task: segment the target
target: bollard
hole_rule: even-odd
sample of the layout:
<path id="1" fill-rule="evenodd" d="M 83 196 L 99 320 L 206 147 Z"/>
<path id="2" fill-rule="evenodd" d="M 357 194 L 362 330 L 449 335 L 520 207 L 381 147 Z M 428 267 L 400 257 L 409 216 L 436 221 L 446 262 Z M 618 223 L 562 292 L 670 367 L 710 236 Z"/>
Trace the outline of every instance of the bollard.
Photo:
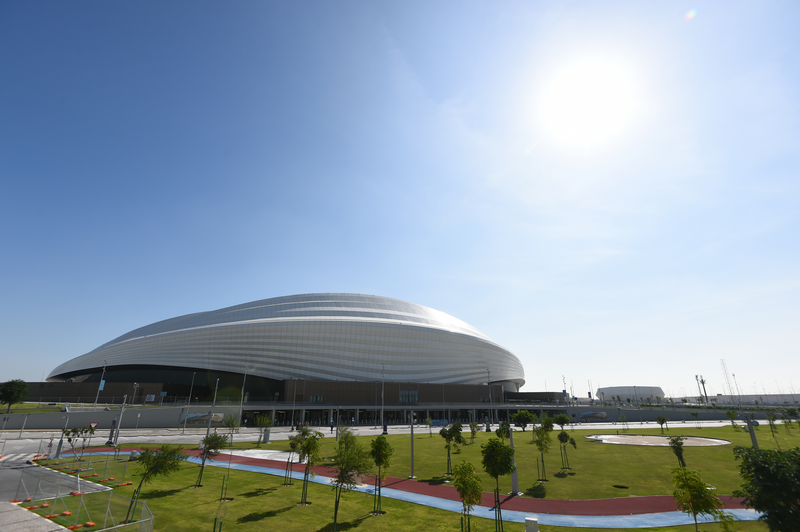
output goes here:
<path id="1" fill-rule="evenodd" d="M 525 517 L 525 532 L 538 532 L 538 518 L 534 517 Z"/>

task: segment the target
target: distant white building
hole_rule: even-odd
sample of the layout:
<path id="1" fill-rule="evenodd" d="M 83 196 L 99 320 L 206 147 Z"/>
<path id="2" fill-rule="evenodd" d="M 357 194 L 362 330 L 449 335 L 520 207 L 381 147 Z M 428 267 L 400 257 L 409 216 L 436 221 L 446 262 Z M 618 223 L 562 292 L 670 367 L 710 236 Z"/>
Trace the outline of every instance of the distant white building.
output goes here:
<path id="1" fill-rule="evenodd" d="M 616 386 L 614 387 L 606 387 L 598 388 L 596 394 L 596 399 L 605 402 L 620 401 L 624 403 L 630 399 L 630 402 L 643 403 L 649 402 L 655 404 L 664 401 L 665 394 L 661 387 L 653 386 Z"/>

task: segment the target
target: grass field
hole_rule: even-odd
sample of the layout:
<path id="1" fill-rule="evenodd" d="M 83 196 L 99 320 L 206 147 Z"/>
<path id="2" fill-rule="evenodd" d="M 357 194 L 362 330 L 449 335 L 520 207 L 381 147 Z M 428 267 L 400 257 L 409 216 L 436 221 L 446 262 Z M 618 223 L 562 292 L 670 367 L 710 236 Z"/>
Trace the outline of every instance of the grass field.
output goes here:
<path id="1" fill-rule="evenodd" d="M 582 436 L 604 432 L 575 431 L 570 433 L 578 442 L 578 449 L 569 448 L 572 469 L 561 475 L 557 442 L 546 456 L 549 482 L 536 483 L 536 448 L 529 443 L 530 432 L 514 434 L 520 486 L 532 497 L 583 499 L 641 495 L 672 494 L 671 469 L 678 464 L 668 448 L 611 445 L 587 442 Z M 280 527 L 286 530 L 331 530 L 334 498 L 330 487 L 315 484 L 309 487 L 310 506 L 299 507 L 301 481 L 289 487 L 281 486 L 283 478 L 232 470 L 225 506 L 225 530 L 233 528 L 246 532 Z M 225 468 L 206 467 L 203 488 L 193 488 L 198 471 L 197 464 L 184 464 L 179 472 L 167 478 L 158 478 L 143 489 L 142 496 L 156 516 L 156 531 L 211 530 L 220 505 L 219 500 Z M 459 514 L 452 513 L 388 499 L 383 502 L 384 516 L 371 516 L 372 496 L 354 492 L 345 495 L 340 510 L 339 530 L 379 531 L 388 530 L 459 530 Z M 733 445 L 700 448 L 685 448 L 685 458 L 689 467 L 698 470 L 706 481 L 716 486 L 721 494 L 730 493 L 740 485 L 732 446 L 749 444 L 749 435 L 729 427 L 698 429 L 688 423 L 672 427 L 668 435 L 691 435 L 731 440 Z M 415 435 L 415 472 L 420 481 L 437 483 L 445 480 L 446 453 L 441 436 L 423 431 Z M 388 437 L 396 452 L 389 475 L 403 477 L 410 473 L 410 435 L 392 435 Z M 489 434 L 479 433 L 474 444 L 463 446 L 460 453 L 452 456 L 454 465 L 463 460 L 475 463 L 482 475 L 484 490 L 491 491 L 494 482 L 480 468 L 480 444 L 488 440 Z M 776 442 L 783 448 L 800 445 L 800 432 L 795 427 L 789 435 L 780 425 Z M 134 462 L 129 467 L 134 485 L 114 488 L 116 494 L 130 497 L 139 479 Z M 760 448 L 776 448 L 768 427 L 757 430 Z M 768 527 L 756 521 L 736 524 L 740 531 L 766 531 Z M 328 434 L 323 441 L 323 457 L 332 458 L 335 442 Z M 691 532 L 694 525 L 651 529 L 663 532 Z M 111 461 L 117 482 L 121 480 L 125 461 Z M 479 518 L 477 530 L 493 530 L 493 521 Z M 279 441 L 261 446 L 270 449 L 288 449 L 288 441 Z M 630 429 L 629 434 L 661 434 L 657 429 Z M 506 523 L 506 529 L 510 532 L 525 530 L 522 523 Z M 540 530 L 547 532 L 565 531 L 573 529 L 540 525 Z M 715 523 L 701 526 L 704 531 L 722 530 Z M 102 477 L 106 463 L 101 460 L 94 468 Z M 501 490 L 510 491 L 510 478 L 501 480 Z M 253 448 L 255 443 L 235 443 L 235 448 Z M 365 437 L 360 440 L 366 446 L 371 438 Z M 629 488 L 614 488 L 615 483 Z"/>
<path id="2" fill-rule="evenodd" d="M 538 483 L 536 459 L 540 456 L 535 446 L 530 443 L 531 432 L 515 432 L 515 458 L 518 470 L 519 487 L 527 496 L 552 499 L 595 499 L 616 497 L 672 494 L 671 471 L 678 464 L 670 448 L 614 445 L 586 441 L 584 435 L 610 433 L 617 431 L 582 431 L 569 432 L 577 440 L 577 449 L 568 447 L 571 470 L 562 472 L 558 444 L 554 432 L 551 450 L 545 454 L 548 482 Z M 715 447 L 685 447 L 684 457 L 689 468 L 698 470 L 705 481 L 717 487 L 718 493 L 729 494 L 740 486 L 738 470 L 733 454 L 734 445 L 750 445 L 750 435 L 731 426 L 698 429 L 688 423 L 674 426 L 664 435 L 700 436 L 730 440 L 733 444 Z M 446 479 L 446 452 L 443 439 L 434 431 L 432 437 L 425 431 L 415 434 L 415 474 L 421 482 L 443 483 Z M 475 443 L 462 446 L 459 453 L 452 455 L 453 465 L 466 461 L 473 463 L 481 477 L 485 491 L 493 490 L 494 480 L 484 473 L 481 465 L 481 447 L 493 434 L 477 433 Z M 399 477 L 410 476 L 410 435 L 388 435 L 390 442 L 395 451 L 389 475 Z M 777 438 L 781 448 L 800 446 L 800 431 L 795 426 L 788 436 L 782 426 L 778 426 Z M 767 426 L 756 430 L 760 448 L 774 449 L 776 445 Z M 323 440 L 323 457 L 333 458 L 335 439 L 327 435 Z M 631 429 L 626 433 L 660 435 L 660 429 Z M 277 441 L 261 447 L 288 450 L 288 441 Z M 505 477 L 500 480 L 501 491 L 511 492 L 511 477 Z M 253 448 L 253 443 L 235 444 L 236 448 Z M 368 445 L 368 437 L 363 444 Z"/>
<path id="3" fill-rule="evenodd" d="M 251 532 L 276 529 L 332 531 L 334 493 L 331 488 L 312 483 L 309 488 L 309 506 L 298 506 L 302 482 L 297 481 L 290 487 L 281 486 L 283 478 L 232 470 L 225 506 L 224 530 Z M 197 489 L 193 487 L 199 467 L 193 464 L 184 464 L 178 473 L 166 478 L 155 480 L 143 489 L 142 496 L 155 516 L 155 530 L 164 532 L 181 531 L 212 530 L 214 520 L 220 508 L 220 497 L 225 468 L 207 467 L 204 476 L 204 487 Z M 383 500 L 384 516 L 372 516 L 372 496 L 352 491 L 343 497 L 339 517 L 339 530 L 357 530 L 366 532 L 395 530 L 412 531 L 424 528 L 428 532 L 459 530 L 460 518 L 458 514 L 388 499 Z M 92 518 L 97 521 L 102 519 L 108 495 L 98 494 L 84 497 Z M 767 527 L 759 523 L 748 522 L 737 525 L 737 529 L 746 532 L 766 532 Z M 132 467 L 134 485 L 114 488 L 115 494 L 130 497 L 139 479 Z M 476 518 L 473 523 L 480 532 L 494 530 L 493 520 Z M 640 530 L 657 530 L 663 532 L 689 532 L 694 530 L 694 526 L 682 526 Z M 73 512 L 73 520 L 66 524 L 73 524 L 79 500 L 76 496 L 65 499 L 69 510 Z M 509 532 L 524 532 L 524 523 L 507 523 L 504 529 Z M 542 532 L 567 532 L 575 529 L 540 525 Z M 113 462 L 118 480 L 122 477 L 124 462 Z M 701 525 L 701 530 L 710 532 L 722 530 L 715 524 Z M 118 511 L 125 512 L 126 508 L 118 504 Z M 96 467 L 99 472 L 104 465 L 101 461 Z M 582 530 L 610 530 L 583 528 Z"/>

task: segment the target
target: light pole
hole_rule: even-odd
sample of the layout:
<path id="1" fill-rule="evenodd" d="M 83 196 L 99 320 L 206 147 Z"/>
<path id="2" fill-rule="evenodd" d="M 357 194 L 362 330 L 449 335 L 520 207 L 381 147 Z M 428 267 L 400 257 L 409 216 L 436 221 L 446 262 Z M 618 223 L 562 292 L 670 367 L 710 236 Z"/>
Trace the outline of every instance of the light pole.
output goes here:
<path id="1" fill-rule="evenodd" d="M 245 369 L 241 393 L 240 403 L 239 418 L 239 422 L 241 426 L 241 422 L 243 411 L 243 402 L 245 386 L 247 374 L 249 370 L 249 359 L 246 358 Z"/>
<path id="2" fill-rule="evenodd" d="M 382 364 L 382 377 L 381 400 L 381 414 L 382 434 L 385 435 L 387 434 L 387 426 L 385 422 L 384 415 L 384 402 L 385 380 L 385 364 Z"/>
<path id="3" fill-rule="evenodd" d="M 291 430 L 294 430 L 294 415 L 296 400 L 297 381 L 295 377 L 295 383 L 293 397 L 292 415 L 291 418 Z"/>
<path id="4" fill-rule="evenodd" d="M 414 426 L 416 414 L 415 411 L 411 411 L 411 425 L 410 429 L 411 445 L 411 473 L 408 479 L 415 479 L 414 468 Z"/>
<path id="5" fill-rule="evenodd" d="M 190 388 L 190 392 L 189 397 L 187 402 L 187 406 L 186 413 L 184 421 L 184 425 L 182 433 L 186 434 L 185 433 L 186 423 L 187 425 L 188 420 L 190 405 L 192 396 L 193 388 L 193 383 L 195 378 L 196 372 L 193 372 L 193 375 Z"/>
<path id="6" fill-rule="evenodd" d="M 95 401 L 94 402 L 93 406 L 96 407 L 98 402 L 99 396 L 100 391 L 104 388 L 104 375 L 106 371 L 107 360 L 106 362 L 104 359 L 104 364 L 99 385 L 98 384 L 98 389 Z"/>
<path id="7" fill-rule="evenodd" d="M 219 381 L 219 378 L 216 379 L 215 390 L 214 395 L 212 403 L 212 410 L 209 410 L 207 431 L 206 438 L 209 436 L 211 423 L 212 421 L 213 413 L 213 409 L 215 406 L 216 399 Z"/>
<path id="8" fill-rule="evenodd" d="M 490 371 L 487 367 L 487 384 L 489 388 L 490 410 L 490 425 L 494 420 L 493 401 L 492 397 L 492 393 L 490 377 Z"/>
<path id="9" fill-rule="evenodd" d="M 66 419 L 65 425 L 58 445 L 55 457 L 56 460 L 60 459 L 61 453 L 63 446 L 64 432 L 66 431 L 68 424 L 69 420 L 69 416 L 64 416 Z"/>
<path id="10" fill-rule="evenodd" d="M 134 406 L 135 404 L 135 398 L 137 390 L 139 386 L 139 384 L 135 382 L 134 385 L 134 390 L 131 406 Z"/>

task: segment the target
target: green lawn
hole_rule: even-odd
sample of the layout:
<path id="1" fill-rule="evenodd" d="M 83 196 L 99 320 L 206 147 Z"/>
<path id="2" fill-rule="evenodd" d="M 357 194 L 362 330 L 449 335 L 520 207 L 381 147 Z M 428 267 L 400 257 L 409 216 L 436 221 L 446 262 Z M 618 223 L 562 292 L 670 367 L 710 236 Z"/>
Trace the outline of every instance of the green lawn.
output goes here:
<path id="1" fill-rule="evenodd" d="M 532 496 L 559 499 L 563 498 L 584 499 L 639 495 L 671 494 L 671 469 L 678 464 L 669 448 L 612 445 L 588 442 L 582 436 L 604 431 L 578 431 L 569 433 L 578 441 L 578 449 L 569 448 L 572 469 L 561 475 L 557 441 L 546 456 L 550 482 L 536 483 L 536 448 L 529 443 L 530 433 L 515 433 L 520 487 Z M 330 487 L 314 484 L 309 487 L 310 506 L 299 507 L 301 481 L 289 487 L 280 486 L 283 478 L 233 470 L 231 474 L 225 518 L 225 530 L 257 531 L 279 527 L 285 530 L 332 530 L 333 493 Z M 206 467 L 203 488 L 193 489 L 199 466 L 186 463 L 177 474 L 164 479 L 158 478 L 143 489 L 142 496 L 156 516 L 156 531 L 211 530 L 218 511 L 224 468 Z M 340 510 L 340 530 L 417 530 L 423 526 L 430 530 L 459 530 L 459 515 L 443 511 L 387 499 L 382 503 L 387 515 L 371 516 L 372 496 L 353 492 L 345 495 Z M 697 429 L 689 423 L 673 426 L 667 434 L 724 438 L 732 441 L 734 445 L 700 448 L 685 448 L 685 458 L 689 467 L 699 470 L 704 479 L 718 488 L 718 493 L 730 493 L 740 485 L 733 449 L 736 444 L 749 445 L 749 435 L 729 427 Z M 415 435 L 415 473 L 421 482 L 441 482 L 445 480 L 446 453 L 441 436 L 423 431 Z M 389 439 L 395 450 L 394 463 L 388 473 L 393 476 L 404 477 L 410 474 L 410 435 L 390 435 Z M 474 444 L 463 446 L 460 453 L 453 456 L 454 465 L 463 460 L 474 462 L 480 473 L 480 444 L 488 440 L 489 434 L 479 433 Z M 777 441 L 783 449 L 800 445 L 800 432 L 795 427 L 788 436 L 783 427 L 778 427 Z M 134 486 L 115 487 L 114 492 L 129 497 L 139 480 L 134 462 L 128 467 Z M 761 448 L 776 448 L 768 427 L 761 427 L 757 432 Z M 755 522 L 737 523 L 737 531 L 767 531 L 766 525 Z M 323 442 L 323 457 L 332 458 L 336 442 L 327 434 Z M 116 484 L 121 482 L 126 461 L 111 461 Z M 691 532 L 694 526 L 652 528 L 661 532 Z M 105 460 L 93 462 L 93 468 L 101 477 L 106 475 Z M 288 441 L 279 441 L 261 446 L 270 449 L 288 449 Z M 488 531 L 494 528 L 491 520 L 479 519 L 478 530 Z M 657 429 L 631 429 L 630 434 L 661 434 Z M 506 523 L 508 532 L 525 530 L 522 523 Z M 547 532 L 565 531 L 573 529 L 541 525 L 540 530 Z M 483 488 L 490 492 L 494 482 L 483 473 Z M 510 491 L 510 478 L 501 481 L 501 490 Z M 700 526 L 705 531 L 721 530 L 717 524 Z M 255 443 L 235 443 L 236 448 L 253 448 Z M 367 446 L 372 437 L 361 437 L 361 443 Z M 615 483 L 629 488 L 614 488 Z"/>
<path id="2" fill-rule="evenodd" d="M 623 446 L 590 442 L 583 437 L 590 434 L 616 433 L 608 430 L 570 432 L 577 442 L 577 449 L 568 446 L 571 470 L 562 473 L 558 442 L 555 436 L 558 430 L 553 433 L 553 446 L 545 455 L 548 483 L 537 483 L 537 448 L 530 443 L 531 432 L 515 432 L 515 460 L 517 465 L 520 490 L 532 497 L 555 499 L 590 499 L 650 495 L 672 494 L 671 469 L 677 466 L 677 459 L 668 447 Z M 750 435 L 731 426 L 698 429 L 688 423 L 673 426 L 665 435 L 701 436 L 731 440 L 733 444 L 713 447 L 685 447 L 684 457 L 689 468 L 698 470 L 705 481 L 717 487 L 719 494 L 729 494 L 741 485 L 733 450 L 734 445 L 750 445 Z M 415 434 L 415 474 L 419 481 L 439 483 L 446 481 L 446 452 L 443 439 L 434 431 L 431 438 L 426 430 Z M 493 434 L 478 433 L 474 444 L 465 445 L 452 458 L 454 466 L 463 460 L 474 464 L 482 479 L 485 492 L 493 489 L 494 481 L 482 470 L 480 448 Z M 395 452 L 388 475 L 402 477 L 410 476 L 410 435 L 388 435 Z M 782 448 L 800 446 L 800 432 L 795 425 L 789 436 L 781 425 L 776 435 Z M 767 426 L 756 430 L 760 448 L 775 449 L 775 444 Z M 326 435 L 323 441 L 322 457 L 333 458 L 335 439 Z M 629 429 L 628 434 L 660 434 L 660 429 Z M 288 450 L 288 441 L 277 441 L 261 447 Z M 511 478 L 501 478 L 500 487 L 505 492 L 511 492 Z M 238 448 L 253 448 L 255 443 L 234 444 Z M 371 438 L 363 437 L 365 446 Z M 627 489 L 613 487 L 627 485 Z"/>
<path id="3" fill-rule="evenodd" d="M 254 532 L 278 528 L 282 530 L 332 530 L 334 493 L 331 488 L 313 483 L 309 488 L 309 506 L 297 506 L 302 483 L 297 481 L 290 487 L 282 487 L 282 477 L 232 470 L 227 496 L 230 500 L 225 506 L 224 530 Z M 204 476 L 204 487 L 197 489 L 193 487 L 199 468 L 196 464 L 184 464 L 178 473 L 166 478 L 158 478 L 143 489 L 142 496 L 155 516 L 156 530 L 165 532 L 206 530 L 211 531 L 220 506 L 219 500 L 225 468 L 207 467 Z M 352 492 L 344 495 L 340 509 L 339 530 L 380 531 L 398 530 L 413 531 L 424 527 L 427 532 L 459 530 L 459 514 L 387 499 L 383 501 L 384 516 L 372 516 L 372 495 Z M 105 493 L 83 497 L 92 519 L 101 522 L 108 497 Z M 139 480 L 132 466 L 134 485 L 114 488 L 116 494 L 130 497 Z M 766 532 L 766 525 L 750 522 L 737 524 L 737 530 Z M 73 524 L 80 498 L 67 496 L 64 500 L 72 514 L 72 520 L 65 524 Z M 629 529 L 634 530 L 656 530 L 660 532 L 689 532 L 694 530 L 693 525 L 652 529 Z M 478 519 L 472 522 L 480 532 L 494 530 L 493 521 L 486 519 Z M 124 461 L 111 461 L 118 481 L 123 477 Z M 507 532 L 522 532 L 525 528 L 523 523 L 504 523 Z M 567 532 L 575 529 L 539 525 L 542 532 Z M 710 532 L 722 530 L 717 524 L 701 525 L 701 530 Z M 105 462 L 100 460 L 93 468 L 102 473 Z M 125 512 L 127 508 L 117 502 L 117 512 Z M 53 501 L 49 501 L 52 508 L 38 511 L 43 514 L 53 511 Z M 78 516 L 80 522 L 85 522 L 85 513 Z M 580 529 L 598 531 L 607 529 Z"/>

